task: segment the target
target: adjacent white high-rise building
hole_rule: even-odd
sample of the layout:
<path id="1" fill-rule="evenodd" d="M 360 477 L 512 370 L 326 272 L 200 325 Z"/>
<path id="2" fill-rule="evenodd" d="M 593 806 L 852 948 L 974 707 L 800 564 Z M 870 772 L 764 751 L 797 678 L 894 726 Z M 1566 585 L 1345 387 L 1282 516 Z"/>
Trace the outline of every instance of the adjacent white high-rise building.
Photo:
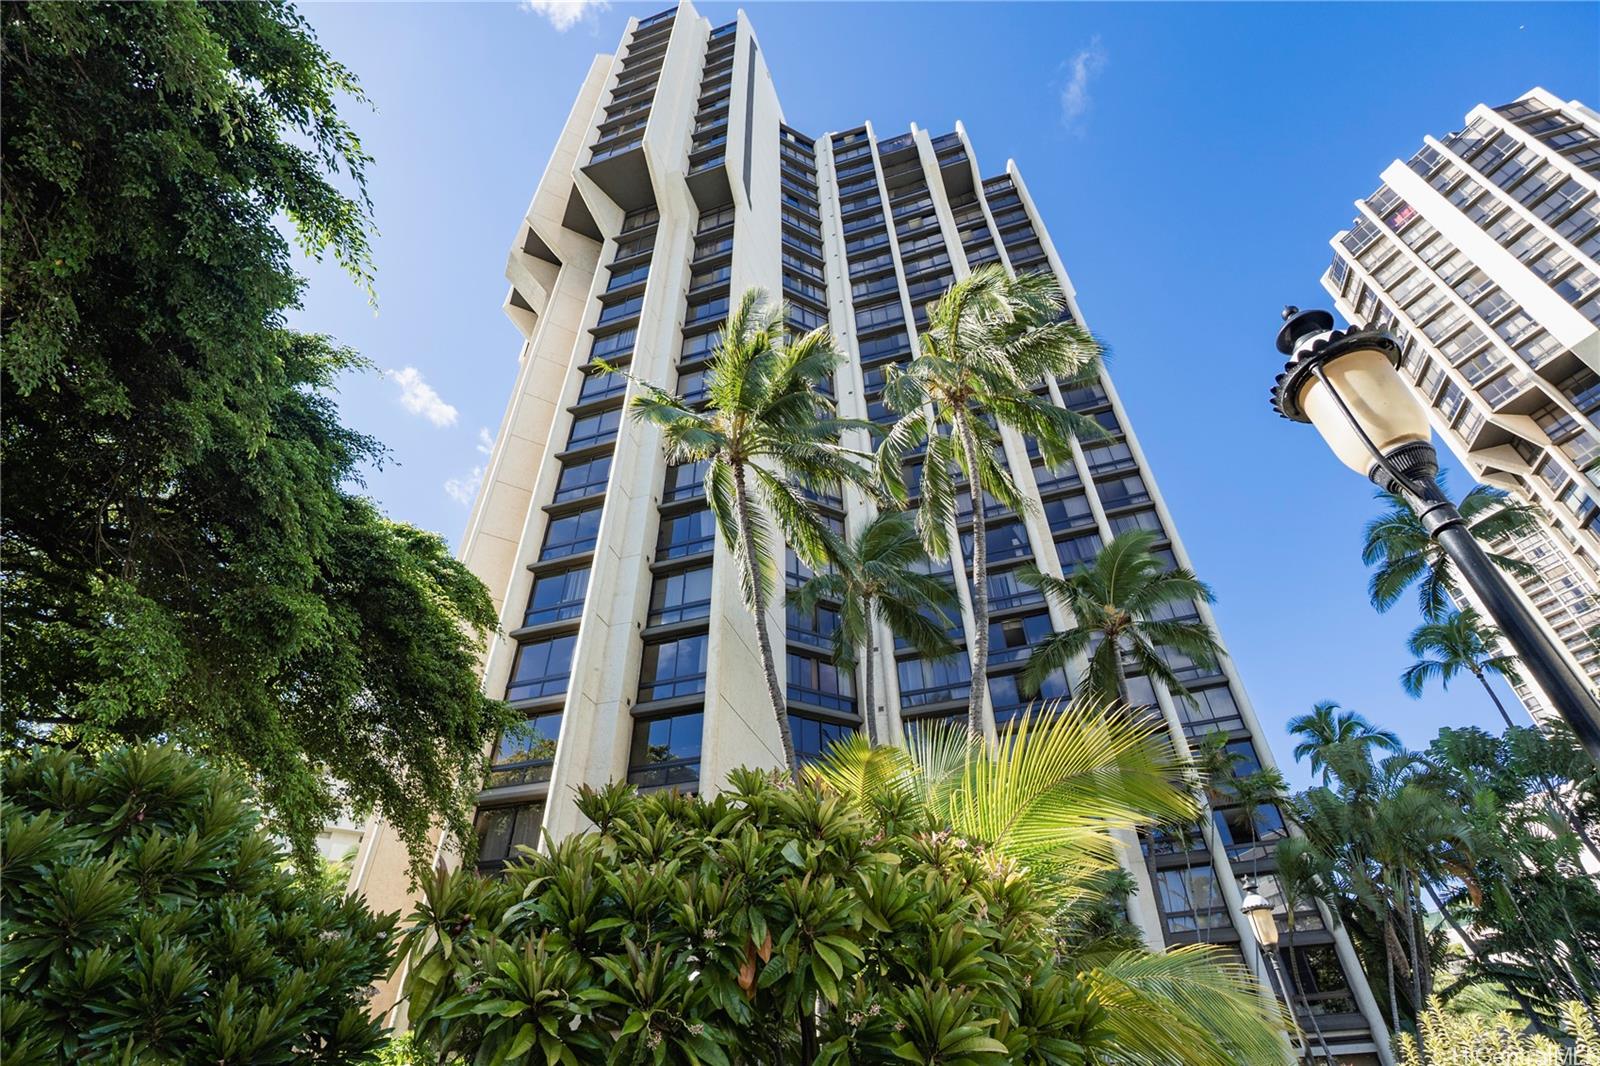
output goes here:
<path id="1" fill-rule="evenodd" d="M 630 25 L 620 51 L 594 62 L 511 248 L 505 310 L 524 335 L 514 388 L 462 546 L 462 556 L 489 587 L 501 611 L 501 632 L 486 653 L 485 690 L 522 710 L 527 726 L 499 743 L 480 802 L 478 866 L 489 874 L 521 845 L 583 828 L 571 797 L 576 786 L 626 779 L 643 788 L 717 789 L 735 766 L 783 764 L 736 569 L 703 501 L 700 470 L 666 465 L 658 430 L 625 417 L 630 378 L 596 372 L 600 359 L 688 397 L 704 396 L 704 369 L 731 299 L 753 285 L 785 301 L 793 330 L 829 326 L 845 359 L 831 386 L 843 415 L 890 421 L 882 399 L 886 368 L 909 359 L 930 300 L 981 264 L 1054 273 L 1081 318 L 1067 272 L 1015 165 L 983 177 L 963 127 L 935 136 L 919 128 L 881 139 L 870 124 L 813 139 L 786 125 L 759 44 L 746 17 L 715 28 L 687 3 Z M 1033 643 L 1068 619 L 1017 578 L 1024 563 L 1062 575 L 1124 530 L 1154 530 L 1171 565 L 1190 564 L 1114 387 L 1106 379 L 1040 383 L 1052 401 L 1092 415 L 1109 436 L 1076 448 L 1073 463 L 1050 469 L 1029 440 L 1003 429 L 1010 472 L 1040 505 L 1020 515 L 992 506 L 988 530 L 991 655 L 988 677 L 972 678 L 966 654 L 925 662 L 884 635 L 874 662 L 881 707 L 861 708 L 853 681 L 829 660 L 834 611 L 798 612 L 775 604 L 769 622 L 783 665 L 797 749 L 812 758 L 873 712 L 882 734 L 964 713 L 972 683 L 988 685 L 991 731 L 1028 705 L 1017 684 Z M 1256 876 L 1274 897 L 1272 846 L 1287 830 L 1272 805 L 1249 813 L 1223 804 L 1196 834 L 1151 832 L 1128 840 L 1128 866 L 1138 886 L 1130 913 L 1152 945 L 1207 941 L 1233 946 L 1266 979 L 1240 904 L 1240 877 Z M 1382 1021 L 1348 940 L 1313 909 L 1300 914 L 1288 971 L 1342 1062 L 1389 1062 Z M 1177 700 L 1136 673 L 1132 696 L 1160 709 L 1178 746 L 1213 730 L 1225 731 L 1245 773 L 1273 760 L 1231 661 L 1214 668 L 1173 660 L 1196 701 Z M 380 907 L 402 905 L 404 853 L 380 824 L 367 832 L 355 881 Z M 872 517 L 868 499 L 849 492 L 817 503 L 852 532 Z M 965 559 L 943 560 L 963 598 L 961 636 L 973 632 Z M 785 574 L 792 588 L 807 572 L 791 551 Z M 1205 603 L 1176 611 L 1213 621 Z M 1068 678 L 1055 678 L 1046 694 L 1066 695 Z"/>
<path id="2" fill-rule="evenodd" d="M 1407 162 L 1396 161 L 1383 171 L 1379 189 L 1358 202 L 1353 226 L 1332 238 L 1333 260 L 1322 281 L 1348 322 L 1385 325 L 1404 346 L 1403 372 L 1427 405 L 1435 428 L 1474 477 L 1534 507 L 1542 528 L 1497 549 L 1521 558 L 1538 572 L 1520 580 L 1521 588 L 1590 681 L 1600 685 L 1600 645 L 1592 634 L 1600 622 L 1600 538 L 1595 525 L 1600 496 L 1600 373 L 1600 114 L 1536 87 L 1509 105 L 1474 107 L 1461 130 L 1426 142 Z M 1517 692 L 1534 715 L 1544 714 L 1550 703 L 1529 683 Z"/>

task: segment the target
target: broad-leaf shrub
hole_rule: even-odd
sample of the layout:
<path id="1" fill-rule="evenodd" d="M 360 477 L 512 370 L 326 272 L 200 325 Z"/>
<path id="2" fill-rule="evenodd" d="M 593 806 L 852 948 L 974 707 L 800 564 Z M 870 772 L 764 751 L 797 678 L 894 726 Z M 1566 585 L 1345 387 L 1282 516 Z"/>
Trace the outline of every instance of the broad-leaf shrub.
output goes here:
<path id="1" fill-rule="evenodd" d="M 1086 960 L 1065 952 L 1054 923 L 1058 906 L 1011 859 L 943 828 L 902 794 L 883 794 L 881 808 L 871 812 L 819 783 L 737 770 L 726 791 L 709 800 L 662 793 L 640 796 L 625 786 L 582 790 L 577 803 L 596 828 L 524 857 L 493 882 L 467 872 L 437 873 L 407 928 L 409 1016 L 427 1061 L 456 1062 L 773 1064 L 796 1063 L 1084 1064 L 1120 1047 L 1126 1062 L 1158 1061 L 1125 1044 L 1126 1028 L 1108 1019 L 1104 997 L 1130 998 L 1155 1021 L 1126 953 L 1103 952 L 1112 969 L 1088 974 Z M 1242 978 L 1214 961 L 1219 990 Z"/>
<path id="2" fill-rule="evenodd" d="M 0 1058 L 6 1063 L 252 1064 L 369 1062 L 383 1042 L 383 1030 L 366 1012 L 367 989 L 388 970 L 395 915 L 374 915 L 358 900 L 292 870 L 279 846 L 263 832 L 243 781 L 167 746 L 146 745 L 112 751 L 94 760 L 52 746 L 6 756 L 4 766 L 3 868 L 0 872 L 0 986 L 5 1002 L 0 1024 Z"/>

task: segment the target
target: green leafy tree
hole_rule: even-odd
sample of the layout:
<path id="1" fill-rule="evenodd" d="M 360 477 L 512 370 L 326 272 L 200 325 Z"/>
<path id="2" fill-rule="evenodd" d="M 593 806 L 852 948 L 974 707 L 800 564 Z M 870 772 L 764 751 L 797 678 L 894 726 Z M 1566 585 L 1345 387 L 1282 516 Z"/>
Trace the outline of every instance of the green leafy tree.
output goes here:
<path id="1" fill-rule="evenodd" d="M 927 555 L 910 519 L 903 511 L 884 511 L 865 526 L 853 542 L 836 544 L 831 566 L 810 578 L 790 596 L 799 611 L 812 612 L 825 601 L 839 605 L 839 623 L 832 635 L 834 663 L 853 672 L 857 666 L 856 649 L 863 649 L 866 664 L 876 662 L 875 622 L 880 622 L 924 657 L 935 658 L 955 650 L 947 634 L 953 617 L 959 617 L 959 602 L 949 583 L 926 572 Z M 869 744 L 878 744 L 873 670 L 861 671 L 864 705 L 863 719 Z"/>
<path id="2" fill-rule="evenodd" d="M 1445 729 L 1429 744 L 1424 785 L 1454 809 L 1468 828 L 1473 845 L 1471 861 L 1437 879 L 1431 888 L 1439 913 L 1456 929 L 1468 951 L 1462 988 L 1485 983 L 1506 990 L 1534 1023 L 1549 1029 L 1556 1023 L 1558 1002 L 1573 998 L 1591 1007 L 1600 1002 L 1600 973 L 1593 960 L 1600 956 L 1600 888 L 1585 870 L 1583 845 L 1566 818 L 1546 801 L 1552 780 L 1571 782 L 1561 790 L 1569 817 L 1590 828 L 1600 823 L 1600 778 L 1568 730 L 1517 727 L 1497 737 L 1477 729 Z"/>
<path id="3" fill-rule="evenodd" d="M 836 551 L 836 537 L 806 493 L 846 482 L 866 484 L 871 474 L 839 440 L 842 430 L 868 425 L 836 417 L 832 402 L 820 387 L 840 360 L 825 327 L 794 338 L 786 332 L 782 305 L 770 303 L 759 289 L 745 290 L 721 331 L 706 374 L 708 403 L 703 410 L 667 390 L 642 382 L 629 407 L 633 417 L 661 428 L 669 464 L 706 462 L 704 496 L 738 568 L 743 598 L 754 619 L 760 658 L 787 765 L 796 774 L 799 768 L 767 618 L 778 571 L 769 524 L 773 520 L 787 543 L 810 565 L 823 569 Z"/>
<path id="4" fill-rule="evenodd" d="M 1150 551 L 1157 535 L 1148 530 L 1134 530 L 1115 537 L 1094 559 L 1061 579 L 1028 569 L 1022 580 L 1041 589 L 1046 596 L 1071 613 L 1074 623 L 1033 649 L 1022 683 L 1036 691 L 1046 676 L 1067 666 L 1078 655 L 1088 652 L 1088 665 L 1078 689 L 1103 700 L 1116 700 L 1125 697 L 1125 658 L 1176 697 L 1187 698 L 1189 693 L 1164 653 L 1176 652 L 1201 665 L 1214 665 L 1223 649 L 1207 622 L 1173 610 L 1180 605 L 1215 599 L 1209 587 L 1187 569 L 1170 569 Z"/>
<path id="5" fill-rule="evenodd" d="M 1202 945 L 1157 954 L 1110 944 L 1079 919 L 1098 912 L 1115 855 L 1108 829 L 1189 811 L 1169 750 L 1124 719 L 1081 711 L 1037 718 L 1026 733 L 1009 730 L 998 748 L 969 746 L 963 733 L 923 741 L 920 755 L 851 738 L 799 781 L 748 771 L 731 774 L 728 788 L 710 799 L 658 792 L 641 797 L 625 786 L 583 791 L 578 803 L 595 828 L 509 866 L 503 882 L 442 873 L 429 886 L 406 934 L 409 1010 L 419 1048 L 441 1064 L 490 1061 L 871 1064 L 910 1062 L 997 1066 L 1013 1061 L 1071 1066 L 1110 1062 L 1216 1064 L 1283 1062 L 1281 1030 L 1242 968 Z"/>
<path id="6" fill-rule="evenodd" d="M 1447 1000 L 1477 994 L 1510 995 L 1528 1023 L 1552 1033 L 1561 1000 L 1596 1003 L 1600 888 L 1583 871 L 1581 839 L 1550 801 L 1551 780 L 1571 781 L 1561 792 L 1572 819 L 1585 827 L 1600 823 L 1600 778 L 1567 729 L 1509 728 L 1500 738 L 1476 729 L 1443 729 L 1424 753 L 1406 752 L 1369 721 L 1328 702 L 1296 722 L 1302 742 L 1296 753 L 1321 770 L 1322 784 L 1295 796 L 1288 811 L 1304 830 L 1307 844 L 1280 845 L 1279 876 L 1303 867 L 1313 872 L 1303 879 L 1345 924 L 1398 1033 L 1411 1023 L 1437 990 Z M 1446 945 L 1442 930 L 1427 922 L 1429 904 L 1463 944 L 1468 959 L 1442 983 Z M 1285 855 L 1285 849 L 1311 849 L 1304 855 Z"/>
<path id="7" fill-rule="evenodd" d="M 1367 524 L 1364 533 L 1363 562 L 1374 569 L 1369 582 L 1369 598 L 1378 611 L 1389 610 L 1406 590 L 1416 585 L 1420 615 L 1429 622 L 1443 618 L 1459 588 L 1452 563 L 1402 496 L 1380 491 L 1375 496 L 1389 508 Z M 1509 499 L 1505 491 L 1479 485 L 1464 496 L 1457 507 L 1471 532 L 1482 542 L 1491 559 L 1504 571 L 1518 578 L 1532 573 L 1532 568 L 1515 557 L 1490 550 L 1489 546 L 1502 538 L 1522 534 L 1536 527 L 1536 520 L 1528 506 Z"/>
<path id="8" fill-rule="evenodd" d="M 969 643 L 972 683 L 967 726 L 972 736 L 982 735 L 989 634 L 988 575 L 984 492 L 1019 513 L 1027 506 L 1004 464 L 994 455 L 1000 441 L 997 425 L 1008 425 L 1036 439 L 1044 459 L 1056 467 L 1071 460 L 1071 441 L 1077 434 L 1104 435 L 1093 420 L 1052 403 L 1034 391 L 1046 374 L 1071 379 L 1090 373 L 1100 360 L 1100 346 L 1064 313 L 1066 304 L 1054 277 L 1043 273 L 1012 277 L 997 265 L 981 268 L 952 286 L 929 308 L 928 327 L 919 339 L 918 352 L 903 369 L 889 368 L 883 400 L 899 417 L 878 449 L 879 476 L 894 498 L 905 500 L 904 461 L 918 446 L 927 445 L 916 524 L 929 554 L 939 559 L 953 556 L 949 530 L 955 518 L 956 471 L 965 478 L 972 511 L 973 638 Z"/>
<path id="9" fill-rule="evenodd" d="M 438 537 L 389 520 L 352 489 L 383 449 L 341 424 L 329 393 L 337 377 L 363 364 L 329 339 L 285 326 L 303 287 L 276 219 L 287 217 L 304 252 L 333 255 L 364 283 L 368 280 L 366 154 L 334 103 L 360 90 L 285 2 L 241 4 L 18 4 L 3 17 L 3 203 L 0 450 L 6 469 L 6 518 L 0 539 L 4 586 L 3 739 L 22 744 L 47 739 L 104 749 L 132 738 L 163 737 L 250 773 L 275 822 L 308 864 L 315 831 L 343 806 L 376 807 L 416 851 L 438 818 L 464 836 L 486 744 L 507 716 L 479 693 L 478 652 L 496 617 L 487 592 Z"/>
<path id="10" fill-rule="evenodd" d="M 388 971 L 396 915 L 373 915 L 361 901 L 293 869 L 262 828 L 246 781 L 169 747 L 145 745 L 111 750 L 95 758 L 49 746 L 6 755 L 0 919 L 4 1013 L 0 1025 L 0 1056 L 6 1063 L 261 1064 L 371 1062 L 384 1031 L 367 1012 L 367 989 Z"/>
<path id="11" fill-rule="evenodd" d="M 1515 728 L 1515 723 L 1489 680 L 1491 673 L 1516 682 L 1516 657 L 1498 651 L 1500 632 L 1485 623 L 1471 607 L 1445 615 L 1440 621 L 1423 623 L 1410 637 L 1407 648 L 1419 659 L 1401 675 L 1402 686 L 1414 698 L 1420 697 L 1427 681 L 1437 678 L 1443 688 L 1448 688 L 1450 681 L 1464 672 L 1476 678 L 1490 698 L 1508 729 Z M 1600 848 L 1584 821 L 1565 800 L 1562 788 L 1553 777 L 1544 779 L 1544 796 L 1540 801 L 1566 822 L 1577 835 L 1596 862 L 1600 864 Z"/>

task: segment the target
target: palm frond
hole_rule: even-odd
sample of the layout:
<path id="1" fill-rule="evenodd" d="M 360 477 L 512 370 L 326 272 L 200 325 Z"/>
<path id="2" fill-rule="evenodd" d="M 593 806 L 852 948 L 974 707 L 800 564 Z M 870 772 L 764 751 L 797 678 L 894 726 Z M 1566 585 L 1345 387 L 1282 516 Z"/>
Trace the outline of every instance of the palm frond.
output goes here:
<path id="1" fill-rule="evenodd" d="M 1116 1035 L 1118 1045 L 1127 1049 L 1129 1062 L 1194 1066 L 1231 1066 L 1290 1062 L 1289 1047 L 1283 1036 L 1289 1019 L 1280 1008 L 1263 1000 L 1253 976 L 1240 963 L 1229 960 L 1219 947 L 1197 944 L 1172 948 L 1164 953 L 1126 952 L 1105 960 L 1081 974 L 1097 1001 L 1106 1009 L 1105 1023 Z"/>

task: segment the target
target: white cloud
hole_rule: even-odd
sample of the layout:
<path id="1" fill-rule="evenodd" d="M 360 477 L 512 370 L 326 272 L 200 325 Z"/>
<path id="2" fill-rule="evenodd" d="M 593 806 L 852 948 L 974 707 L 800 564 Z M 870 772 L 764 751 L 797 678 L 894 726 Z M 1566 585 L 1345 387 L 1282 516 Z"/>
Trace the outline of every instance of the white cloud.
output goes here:
<path id="1" fill-rule="evenodd" d="M 407 411 L 420 415 L 437 427 L 453 426 L 458 417 L 458 409 L 444 401 L 433 387 L 426 383 L 421 372 L 415 367 L 407 366 L 388 375 L 401 387 L 401 402 Z"/>
<path id="2" fill-rule="evenodd" d="M 1063 120 L 1072 125 L 1087 112 L 1091 104 L 1090 83 L 1108 64 L 1109 58 L 1099 35 L 1095 35 L 1086 47 L 1078 51 L 1069 62 L 1070 75 L 1067 83 L 1061 91 L 1060 98 Z"/>
<path id="3" fill-rule="evenodd" d="M 538 15 L 546 19 L 557 32 L 564 32 L 581 22 L 590 20 L 596 15 L 610 6 L 607 0 L 521 0 L 519 6 L 521 10 Z"/>
<path id="4" fill-rule="evenodd" d="M 444 484 L 445 493 L 464 506 L 471 505 L 481 485 L 485 472 L 485 466 L 479 463 L 464 477 L 448 479 Z M 486 427 L 479 427 L 475 449 L 486 457 L 492 453 L 495 438 Z"/>
<path id="5" fill-rule="evenodd" d="M 445 493 L 464 506 L 470 506 L 476 496 L 484 476 L 484 466 L 478 465 L 465 477 L 447 479 L 444 485 Z"/>

